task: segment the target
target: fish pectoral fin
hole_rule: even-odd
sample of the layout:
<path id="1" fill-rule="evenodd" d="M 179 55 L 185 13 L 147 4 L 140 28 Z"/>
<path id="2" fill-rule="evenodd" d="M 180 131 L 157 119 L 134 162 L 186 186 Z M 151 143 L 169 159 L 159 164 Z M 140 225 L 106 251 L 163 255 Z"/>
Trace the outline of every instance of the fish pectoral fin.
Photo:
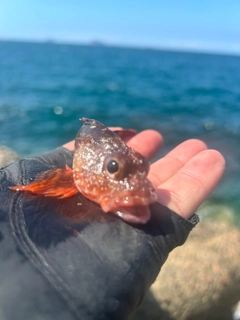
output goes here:
<path id="1" fill-rule="evenodd" d="M 66 170 L 67 170 L 73 173 L 72 167 L 71 169 L 66 163 Z"/>
<path id="2" fill-rule="evenodd" d="M 128 142 L 130 139 L 136 135 L 136 131 L 133 129 L 125 129 L 121 130 L 113 130 L 124 142 Z"/>
<path id="3" fill-rule="evenodd" d="M 28 191 L 38 195 L 43 195 L 53 197 L 65 198 L 70 197 L 79 192 L 74 182 L 72 170 L 69 168 L 64 169 L 56 168 L 58 169 L 48 170 L 43 172 L 37 175 L 35 181 L 30 184 L 25 186 L 21 185 L 10 187 L 11 190 L 18 191 Z"/>

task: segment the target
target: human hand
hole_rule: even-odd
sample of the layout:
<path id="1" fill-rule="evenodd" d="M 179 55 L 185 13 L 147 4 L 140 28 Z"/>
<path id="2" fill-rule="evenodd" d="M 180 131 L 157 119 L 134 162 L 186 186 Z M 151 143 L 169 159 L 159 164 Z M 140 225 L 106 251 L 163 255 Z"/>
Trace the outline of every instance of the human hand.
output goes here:
<path id="1" fill-rule="evenodd" d="M 176 212 L 184 218 L 189 219 L 203 201 L 206 199 L 216 186 L 223 174 L 225 167 L 225 161 L 222 155 L 217 150 L 209 150 L 203 141 L 192 139 L 184 142 L 179 145 L 162 158 L 151 165 L 149 175 L 149 179 L 153 184 L 156 189 L 158 196 L 158 201 L 172 210 Z M 138 134 L 129 141 L 128 145 L 144 155 L 150 160 L 162 146 L 163 141 L 162 137 L 158 132 L 151 130 L 145 130 Z"/>
<path id="2" fill-rule="evenodd" d="M 224 172 L 225 165 L 225 161 L 222 155 L 217 150 L 209 150 L 204 142 L 194 139 L 183 142 L 171 151 L 164 157 L 160 159 L 151 165 L 148 178 L 153 184 L 158 195 L 158 201 L 172 210 L 176 212 L 184 218 L 189 219 L 199 206 L 206 199 L 216 186 Z M 151 130 L 145 130 L 133 137 L 127 144 L 131 147 L 151 160 L 159 150 L 163 143 L 163 138 L 157 131 Z M 63 146 L 73 151 L 74 145 L 74 140 Z M 121 129 L 113 127 L 112 130 Z"/>

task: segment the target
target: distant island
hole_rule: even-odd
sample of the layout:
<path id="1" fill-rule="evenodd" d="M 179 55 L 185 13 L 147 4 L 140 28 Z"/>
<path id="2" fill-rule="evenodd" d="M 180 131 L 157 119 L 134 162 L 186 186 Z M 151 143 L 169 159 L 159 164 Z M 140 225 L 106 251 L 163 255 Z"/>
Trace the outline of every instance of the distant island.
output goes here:
<path id="1" fill-rule="evenodd" d="M 103 47 L 107 46 L 106 43 L 103 42 L 98 40 L 93 40 L 95 41 L 92 41 L 88 44 L 91 46 L 97 47 L 95 46 L 99 47 Z"/>

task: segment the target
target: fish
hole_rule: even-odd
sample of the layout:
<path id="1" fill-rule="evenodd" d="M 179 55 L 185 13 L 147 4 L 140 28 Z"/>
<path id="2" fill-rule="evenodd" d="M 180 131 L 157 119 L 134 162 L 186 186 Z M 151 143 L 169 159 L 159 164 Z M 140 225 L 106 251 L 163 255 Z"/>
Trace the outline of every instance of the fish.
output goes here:
<path id="1" fill-rule="evenodd" d="M 126 141 L 136 133 L 132 130 L 118 130 L 112 131 L 101 123 L 94 119 L 82 118 L 82 126 L 78 132 L 75 140 L 73 162 L 72 168 L 66 166 L 66 169 L 58 168 L 45 171 L 37 175 L 36 179 L 28 185 L 19 185 L 10 187 L 11 190 L 18 191 L 27 191 L 37 195 L 42 195 L 62 199 L 71 197 L 80 192 L 83 196 L 99 205 L 103 211 L 112 213 L 119 217 L 126 222 L 132 224 L 144 224 L 149 221 L 151 214 L 149 205 L 157 201 L 157 196 L 154 187 L 147 177 L 150 169 L 150 164 L 146 157 L 133 149 L 127 146 Z"/>

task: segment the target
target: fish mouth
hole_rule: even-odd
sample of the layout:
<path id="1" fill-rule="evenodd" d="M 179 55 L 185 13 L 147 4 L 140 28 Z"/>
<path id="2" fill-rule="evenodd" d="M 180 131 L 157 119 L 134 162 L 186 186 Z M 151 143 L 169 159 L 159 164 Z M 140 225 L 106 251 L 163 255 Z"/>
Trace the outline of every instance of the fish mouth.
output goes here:
<path id="1" fill-rule="evenodd" d="M 142 197 L 138 195 L 130 195 L 123 197 L 118 197 L 113 199 L 109 199 L 109 197 L 104 197 L 100 202 L 101 207 L 104 212 L 112 212 L 125 221 L 129 223 L 140 224 L 144 224 L 148 222 L 151 216 L 151 213 L 149 207 L 149 205 L 157 201 L 157 196 L 155 192 L 153 192 L 147 197 Z"/>
<path id="2" fill-rule="evenodd" d="M 150 206 L 136 206 L 132 207 L 121 207 L 116 211 L 113 213 L 115 214 L 125 221 L 129 223 L 138 224 L 144 224 L 148 222 L 150 220 L 151 214 L 149 207 Z"/>

